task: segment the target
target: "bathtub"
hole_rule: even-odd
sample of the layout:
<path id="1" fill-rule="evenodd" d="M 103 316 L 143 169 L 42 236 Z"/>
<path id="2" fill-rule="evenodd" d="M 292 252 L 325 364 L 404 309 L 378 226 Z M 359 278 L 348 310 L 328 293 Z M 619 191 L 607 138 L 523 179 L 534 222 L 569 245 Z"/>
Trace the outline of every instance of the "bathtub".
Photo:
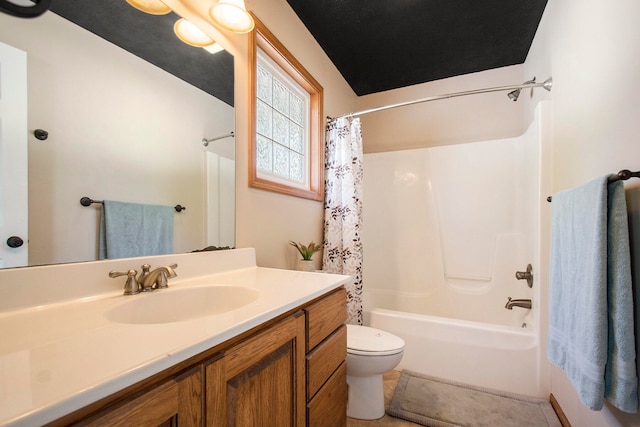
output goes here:
<path id="1" fill-rule="evenodd" d="M 539 371 L 539 336 L 535 329 L 476 322 L 379 308 L 375 308 L 366 313 L 367 322 L 370 326 L 394 333 L 405 341 L 405 350 L 403 358 L 397 369 L 406 369 L 433 376 L 483 387 L 531 396 L 548 397 L 547 388 L 541 382 L 542 376 Z"/>
<path id="2" fill-rule="evenodd" d="M 523 135 L 512 138 L 370 154 L 364 156 L 365 178 L 363 182 L 363 288 L 362 299 L 365 324 L 394 333 L 406 341 L 405 353 L 399 368 L 483 387 L 538 397 L 547 397 L 550 390 L 550 368 L 545 356 L 545 330 L 541 330 L 547 311 L 544 299 L 548 264 L 542 248 L 548 247 L 549 208 L 541 202 L 550 191 L 548 174 L 539 173 L 549 161 L 551 113 L 550 104 L 541 101 L 536 108 L 535 119 Z M 516 271 L 525 271 L 527 264 L 533 265 L 533 288 L 515 277 Z M 532 299 L 532 309 L 515 307 L 511 310 L 504 308 L 509 299 Z"/>
<path id="3" fill-rule="evenodd" d="M 530 332 L 535 329 L 533 314 L 537 303 L 534 292 L 522 283 L 517 283 L 514 278 L 512 281 L 503 280 L 496 284 L 492 284 L 486 289 L 478 291 L 478 286 L 473 292 L 447 285 L 424 286 L 432 290 L 428 292 L 407 292 L 400 289 L 366 289 L 363 295 L 365 308 L 380 308 L 446 318 L 526 329 Z M 504 307 L 510 297 L 517 299 L 531 299 L 534 305 L 534 310 L 515 307 L 509 310 Z"/>

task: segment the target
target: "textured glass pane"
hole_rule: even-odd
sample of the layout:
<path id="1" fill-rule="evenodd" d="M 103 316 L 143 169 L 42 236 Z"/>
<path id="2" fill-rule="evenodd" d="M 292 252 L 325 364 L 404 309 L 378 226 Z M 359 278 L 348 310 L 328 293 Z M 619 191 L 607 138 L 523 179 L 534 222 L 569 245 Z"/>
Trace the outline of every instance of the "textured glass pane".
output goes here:
<path id="1" fill-rule="evenodd" d="M 289 145 L 289 120 L 285 116 L 281 114 L 274 110 L 273 115 L 273 134 L 272 139 L 282 145 L 288 147 Z"/>
<path id="2" fill-rule="evenodd" d="M 289 151 L 288 149 L 277 144 L 274 144 L 274 156 L 273 173 L 282 177 L 287 178 L 289 177 Z"/>
<path id="3" fill-rule="evenodd" d="M 304 125 L 304 103 L 302 99 L 291 92 L 290 97 L 291 104 L 290 105 L 290 118 L 296 123 L 300 125 Z"/>
<path id="4" fill-rule="evenodd" d="M 256 151 L 256 157 L 257 169 L 263 171 L 271 173 L 272 171 L 273 147 L 272 149 L 273 143 L 269 140 L 260 135 L 257 136 Z"/>
<path id="5" fill-rule="evenodd" d="M 290 121 L 290 126 L 289 145 L 290 149 L 298 153 L 304 154 L 303 128 L 291 122 Z"/>
<path id="6" fill-rule="evenodd" d="M 290 92 L 286 86 L 275 78 L 273 80 L 273 102 L 272 104 L 273 108 L 279 111 L 288 117 L 289 115 L 289 104 Z"/>
<path id="7" fill-rule="evenodd" d="M 290 179 L 300 183 L 304 182 L 304 157 L 303 155 L 292 152 L 290 154 Z"/>
<path id="8" fill-rule="evenodd" d="M 257 110 L 256 129 L 258 133 L 270 138 L 271 138 L 272 134 L 272 109 L 267 105 L 259 100 L 257 102 Z"/>
<path id="9" fill-rule="evenodd" d="M 272 77 L 271 73 L 264 68 L 259 65 L 257 67 L 257 97 L 265 102 L 270 105 L 272 101 Z"/>

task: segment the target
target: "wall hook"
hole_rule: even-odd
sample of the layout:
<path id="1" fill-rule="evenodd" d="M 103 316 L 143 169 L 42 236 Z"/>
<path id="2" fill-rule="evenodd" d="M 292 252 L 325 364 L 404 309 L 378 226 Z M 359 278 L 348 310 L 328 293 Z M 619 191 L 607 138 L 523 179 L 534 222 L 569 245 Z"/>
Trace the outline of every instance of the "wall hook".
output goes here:
<path id="1" fill-rule="evenodd" d="M 42 129 L 35 129 L 33 133 L 36 139 L 45 141 L 48 137 L 48 132 Z"/>

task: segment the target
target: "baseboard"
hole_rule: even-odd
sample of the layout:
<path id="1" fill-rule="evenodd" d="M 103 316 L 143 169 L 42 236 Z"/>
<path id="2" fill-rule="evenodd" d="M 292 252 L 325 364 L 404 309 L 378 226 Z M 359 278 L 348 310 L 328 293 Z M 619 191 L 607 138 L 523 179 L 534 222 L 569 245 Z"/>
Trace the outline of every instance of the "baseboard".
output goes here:
<path id="1" fill-rule="evenodd" d="M 549 399 L 549 401 L 557 416 L 560 422 L 563 427 L 571 427 L 570 423 L 559 404 L 554 395 L 551 392 Z"/>

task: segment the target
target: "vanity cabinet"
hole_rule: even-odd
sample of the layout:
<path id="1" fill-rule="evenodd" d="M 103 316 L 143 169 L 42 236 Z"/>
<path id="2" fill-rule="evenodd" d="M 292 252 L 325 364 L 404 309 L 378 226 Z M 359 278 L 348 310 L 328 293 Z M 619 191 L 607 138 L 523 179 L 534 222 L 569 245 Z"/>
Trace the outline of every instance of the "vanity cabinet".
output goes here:
<path id="1" fill-rule="evenodd" d="M 206 426 L 305 426 L 304 397 L 305 322 L 303 313 L 299 312 L 285 320 L 235 346 L 221 357 L 206 366 Z"/>
<path id="2" fill-rule="evenodd" d="M 346 379 L 346 354 L 347 338 L 345 322 L 346 318 L 346 293 L 345 289 L 340 289 L 332 294 L 308 306 L 304 309 L 307 327 L 306 353 L 307 406 L 306 404 L 307 422 L 308 427 L 335 427 L 346 426 L 347 397 L 348 393 Z"/>
<path id="3" fill-rule="evenodd" d="M 189 427 L 202 426 L 202 369 L 198 366 L 187 372 L 169 380 L 135 397 L 127 399 L 122 403 L 74 424 L 78 426 L 102 427 L 129 426 L 147 426 L 170 427 L 179 425 Z"/>
<path id="4" fill-rule="evenodd" d="M 346 426 L 346 326 L 346 293 L 342 287 L 307 304 L 297 308 L 156 375 L 54 422 L 49 426 L 151 426 L 155 427 L 196 426 L 269 426 L 278 427 L 329 426 L 333 427 Z"/>

